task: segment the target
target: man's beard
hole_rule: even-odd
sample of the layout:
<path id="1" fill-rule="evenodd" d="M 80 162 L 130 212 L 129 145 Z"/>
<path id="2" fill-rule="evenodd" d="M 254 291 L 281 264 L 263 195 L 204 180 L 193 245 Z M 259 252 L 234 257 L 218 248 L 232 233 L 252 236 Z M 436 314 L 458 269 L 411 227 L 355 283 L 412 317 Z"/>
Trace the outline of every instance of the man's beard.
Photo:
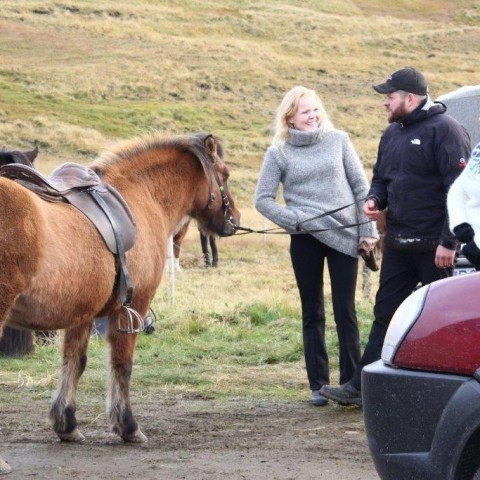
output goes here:
<path id="1" fill-rule="evenodd" d="M 408 112 L 404 103 L 401 103 L 394 111 L 390 112 L 390 116 L 388 118 L 389 123 L 392 123 L 397 122 L 401 120 L 407 116 L 409 112 Z"/>

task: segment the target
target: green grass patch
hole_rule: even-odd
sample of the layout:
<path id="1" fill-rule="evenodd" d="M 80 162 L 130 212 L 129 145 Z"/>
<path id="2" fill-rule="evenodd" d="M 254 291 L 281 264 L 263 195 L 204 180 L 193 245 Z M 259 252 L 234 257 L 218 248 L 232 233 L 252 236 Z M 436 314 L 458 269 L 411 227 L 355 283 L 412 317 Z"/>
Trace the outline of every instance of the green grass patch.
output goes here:
<path id="1" fill-rule="evenodd" d="M 297 310 L 290 307 L 260 302 L 239 306 L 230 316 L 220 315 L 216 312 L 192 312 L 179 322 L 173 323 L 167 319 L 168 315 L 159 315 L 155 324 L 156 330 L 152 335 L 139 334 L 132 379 L 132 394 L 137 391 L 145 395 L 156 395 L 159 391 L 166 396 L 180 393 L 211 399 L 239 395 L 249 397 L 267 397 L 278 395 L 286 399 L 299 398 L 307 387 L 303 363 L 303 350 L 300 318 Z M 19 358 L 0 358 L 1 375 L 0 380 L 0 399 L 6 402 L 14 401 L 15 395 L 24 394 L 40 399 L 48 398 L 56 388 L 61 360 L 59 340 L 51 345 L 37 345 L 34 354 Z M 108 343 L 102 338 L 92 337 L 88 352 L 88 364 L 80 384 L 81 395 L 103 397 L 109 374 L 108 358 L 109 350 Z M 330 317 L 327 327 L 327 340 L 333 378 L 338 367 L 338 348 L 335 327 Z M 370 312 L 370 305 L 358 308 L 363 341 L 368 337 Z"/>

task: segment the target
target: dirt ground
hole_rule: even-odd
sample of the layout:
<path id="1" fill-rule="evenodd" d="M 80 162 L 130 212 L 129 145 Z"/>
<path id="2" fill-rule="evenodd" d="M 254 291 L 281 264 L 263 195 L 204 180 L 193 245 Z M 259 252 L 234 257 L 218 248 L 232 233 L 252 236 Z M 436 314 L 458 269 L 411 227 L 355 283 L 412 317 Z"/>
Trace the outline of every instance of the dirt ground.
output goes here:
<path id="1" fill-rule="evenodd" d="M 239 399 L 217 402 L 198 400 L 147 401 L 137 398 L 134 402 L 134 410 L 143 431 L 150 441 L 140 445 L 125 444 L 108 430 L 105 413 L 87 421 L 89 406 L 78 405 L 77 415 L 80 429 L 87 439 L 81 444 L 60 443 L 51 429 L 48 418 L 48 408 L 43 412 L 36 404 L 23 404 L 2 408 L 0 434 L 2 440 L 0 454 L 14 469 L 10 474 L 0 477 L 6 480 L 22 480 L 30 478 L 50 480 L 103 479 L 152 479 L 238 480 L 242 479 L 295 480 L 319 479 L 332 480 L 374 480 L 379 478 L 369 454 L 361 408 L 348 408 L 330 404 L 325 407 L 315 407 L 305 403 L 287 403 L 275 404 L 265 401 L 254 403 Z"/>

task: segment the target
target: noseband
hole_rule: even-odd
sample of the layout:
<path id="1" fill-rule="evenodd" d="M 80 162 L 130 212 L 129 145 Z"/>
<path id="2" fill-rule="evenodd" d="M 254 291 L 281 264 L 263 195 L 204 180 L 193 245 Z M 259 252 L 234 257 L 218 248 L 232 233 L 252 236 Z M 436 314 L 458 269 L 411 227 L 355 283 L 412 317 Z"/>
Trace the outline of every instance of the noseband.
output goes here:
<path id="1" fill-rule="evenodd" d="M 213 174 L 219 189 L 222 201 L 222 206 L 223 206 L 225 222 L 232 228 L 234 233 L 236 232 L 239 227 L 234 221 L 233 216 L 233 211 L 224 187 L 223 183 L 220 178 L 217 171 L 213 165 Z M 208 209 L 212 209 L 212 205 L 216 198 L 215 194 L 212 190 L 210 184 L 210 189 L 209 200 L 207 206 Z M 214 161 L 215 164 L 215 158 Z"/>

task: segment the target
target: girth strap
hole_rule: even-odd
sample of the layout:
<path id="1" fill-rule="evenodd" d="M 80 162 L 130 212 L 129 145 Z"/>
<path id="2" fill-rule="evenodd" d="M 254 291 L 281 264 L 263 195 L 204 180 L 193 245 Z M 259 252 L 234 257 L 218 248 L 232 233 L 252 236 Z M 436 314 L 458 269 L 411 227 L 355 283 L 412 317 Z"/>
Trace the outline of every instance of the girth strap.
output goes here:
<path id="1" fill-rule="evenodd" d="M 111 225 L 115 239 L 117 250 L 116 254 L 120 262 L 119 291 L 120 301 L 124 307 L 130 307 L 133 293 L 133 289 L 128 271 L 126 265 L 126 261 L 125 248 L 120 234 L 119 233 L 120 228 L 115 217 L 107 204 L 95 187 L 94 187 L 87 191 L 103 211 L 107 217 Z"/>

